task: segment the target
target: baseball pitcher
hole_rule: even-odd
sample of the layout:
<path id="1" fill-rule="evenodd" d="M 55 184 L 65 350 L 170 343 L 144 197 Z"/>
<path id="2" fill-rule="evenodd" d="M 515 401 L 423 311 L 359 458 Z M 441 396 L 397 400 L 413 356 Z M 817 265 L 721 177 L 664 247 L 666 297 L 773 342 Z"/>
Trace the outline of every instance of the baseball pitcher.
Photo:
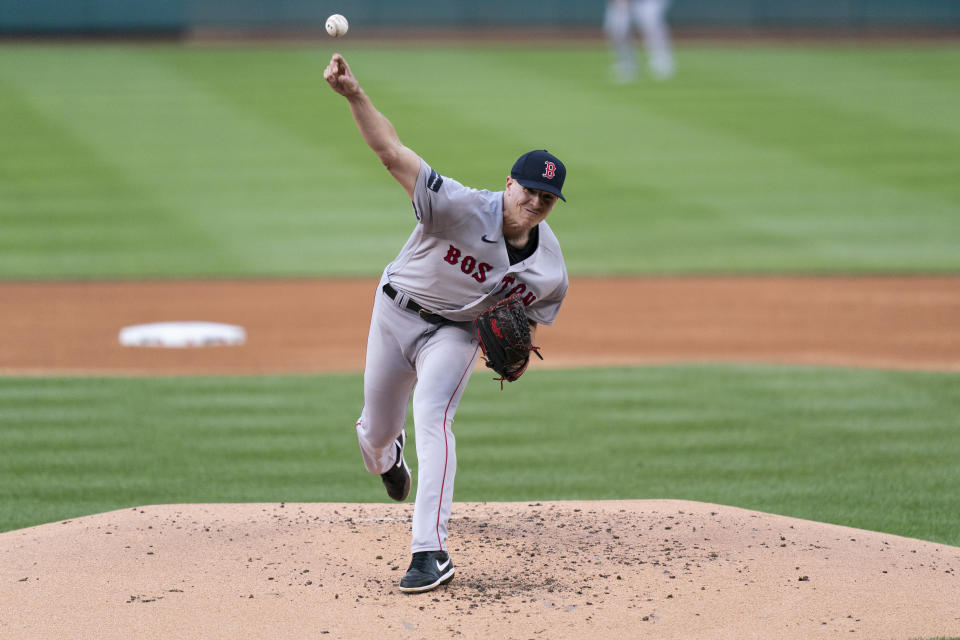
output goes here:
<path id="1" fill-rule="evenodd" d="M 411 394 L 418 466 L 418 481 L 412 527 L 412 561 L 400 584 L 401 592 L 427 592 L 452 580 L 455 568 L 447 551 L 447 524 L 451 513 L 457 453 L 452 426 L 458 404 L 481 352 L 503 381 L 514 381 L 524 372 L 531 352 L 539 354 L 534 344 L 538 324 L 553 324 L 568 288 L 568 276 L 558 241 L 545 220 L 561 198 L 566 169 L 560 160 L 543 149 L 524 153 L 513 166 L 503 191 L 474 190 L 437 171 L 401 142 L 391 122 L 376 109 L 341 54 L 334 54 L 323 75 L 332 89 L 346 99 L 360 135 L 411 199 L 413 232 L 395 259 L 385 267 L 375 293 L 364 370 L 364 405 L 355 427 L 366 470 L 380 476 L 390 498 L 405 501 L 411 488 L 411 473 L 404 458 L 406 412 Z"/>

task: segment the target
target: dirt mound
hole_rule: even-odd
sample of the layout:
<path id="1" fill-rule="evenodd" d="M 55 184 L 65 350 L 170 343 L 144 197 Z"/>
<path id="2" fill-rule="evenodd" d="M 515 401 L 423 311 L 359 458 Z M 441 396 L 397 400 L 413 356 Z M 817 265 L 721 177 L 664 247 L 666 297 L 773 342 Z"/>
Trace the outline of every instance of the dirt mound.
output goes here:
<path id="1" fill-rule="evenodd" d="M 710 504 L 660 500 L 526 503 L 456 503 L 450 525 L 450 551 L 458 571 L 453 583 L 428 594 L 404 595 L 395 588 L 408 563 L 411 504 L 247 504 L 150 506 L 124 510 L 0 534 L 0 629 L 5 637 L 190 638 L 416 637 L 581 638 L 826 638 L 845 637 L 902 639 L 960 634 L 960 548 Z"/>

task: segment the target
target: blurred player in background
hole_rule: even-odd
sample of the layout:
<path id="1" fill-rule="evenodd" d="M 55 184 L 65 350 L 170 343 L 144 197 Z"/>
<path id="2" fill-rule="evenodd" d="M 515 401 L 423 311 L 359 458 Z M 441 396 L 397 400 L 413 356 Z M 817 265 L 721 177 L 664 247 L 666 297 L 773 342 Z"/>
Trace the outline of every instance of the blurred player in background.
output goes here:
<path id="1" fill-rule="evenodd" d="M 675 73 L 675 67 L 669 30 L 665 16 L 672 0 L 607 0 L 604 22 L 604 30 L 611 44 L 615 58 L 614 67 L 614 74 L 616 81 L 624 83 L 631 82 L 637 78 L 637 65 L 636 54 L 633 42 L 634 27 L 638 27 L 642 34 L 649 70 L 656 79 L 667 79 Z"/>

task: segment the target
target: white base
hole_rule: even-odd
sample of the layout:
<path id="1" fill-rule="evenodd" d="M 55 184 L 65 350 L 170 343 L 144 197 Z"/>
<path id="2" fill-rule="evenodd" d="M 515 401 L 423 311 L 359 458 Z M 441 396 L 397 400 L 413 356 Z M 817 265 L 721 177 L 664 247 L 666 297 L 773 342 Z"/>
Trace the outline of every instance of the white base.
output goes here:
<path id="1" fill-rule="evenodd" d="M 243 327 L 213 322 L 161 322 L 124 327 L 119 334 L 119 341 L 122 346 L 140 347 L 183 348 L 213 346 L 232 346 L 245 344 L 246 333 Z"/>

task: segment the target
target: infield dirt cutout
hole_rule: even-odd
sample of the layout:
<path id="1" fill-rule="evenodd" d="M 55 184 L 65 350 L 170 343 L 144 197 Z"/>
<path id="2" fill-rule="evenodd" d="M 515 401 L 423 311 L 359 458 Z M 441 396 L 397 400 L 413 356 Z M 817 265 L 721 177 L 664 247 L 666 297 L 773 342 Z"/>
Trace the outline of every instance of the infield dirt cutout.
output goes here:
<path id="1" fill-rule="evenodd" d="M 424 595 L 404 595 L 395 588 L 407 565 L 412 504 L 275 504 L 143 506 L 0 534 L 0 637 L 21 638 L 582 638 L 927 638 L 960 635 L 960 548 L 716 505 L 668 500 L 454 504 L 449 545 L 458 573 L 451 584 Z M 676 278 L 576 280 L 556 326 L 541 330 L 541 344 L 548 366 L 738 361 L 960 371 L 960 278 Z M 1 372 L 8 375 L 95 374 L 143 375 L 284 373 L 360 370 L 375 280 L 0 284 Z M 120 347 L 116 336 L 124 325 L 170 320 L 227 322 L 245 326 L 249 341 L 242 347 L 155 349 Z"/>

